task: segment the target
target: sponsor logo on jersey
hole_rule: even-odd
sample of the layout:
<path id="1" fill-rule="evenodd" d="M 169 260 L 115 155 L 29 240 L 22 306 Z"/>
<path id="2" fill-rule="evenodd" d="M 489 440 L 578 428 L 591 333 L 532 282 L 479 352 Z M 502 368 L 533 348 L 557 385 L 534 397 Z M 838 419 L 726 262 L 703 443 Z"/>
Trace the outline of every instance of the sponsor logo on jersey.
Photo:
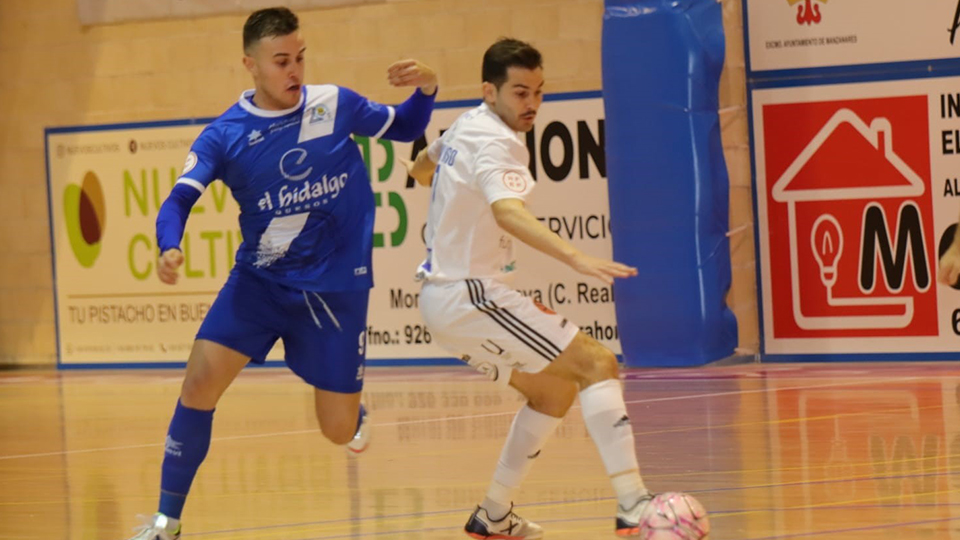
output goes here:
<path id="1" fill-rule="evenodd" d="M 309 123 L 313 124 L 320 122 L 324 122 L 332 120 L 332 116 L 328 107 L 324 104 L 320 104 L 310 109 L 310 116 Z"/>

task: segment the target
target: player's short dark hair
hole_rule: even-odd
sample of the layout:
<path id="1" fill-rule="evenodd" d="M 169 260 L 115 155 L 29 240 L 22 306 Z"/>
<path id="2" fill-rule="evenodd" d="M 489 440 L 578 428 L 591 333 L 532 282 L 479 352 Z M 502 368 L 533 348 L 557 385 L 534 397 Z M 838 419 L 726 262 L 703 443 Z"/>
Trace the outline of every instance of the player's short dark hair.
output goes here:
<path id="1" fill-rule="evenodd" d="M 250 48 L 260 40 L 264 38 L 289 35 L 299 29 L 298 17 L 290 10 L 284 7 L 262 9 L 254 12 L 247 18 L 243 28 L 243 47 L 245 52 L 249 53 Z"/>
<path id="2" fill-rule="evenodd" d="M 482 81 L 492 83 L 499 89 L 507 79 L 507 72 L 509 67 L 520 67 L 532 70 L 542 67 L 542 56 L 540 52 L 528 43 L 510 38 L 501 38 L 488 48 L 483 56 L 482 69 Z"/>

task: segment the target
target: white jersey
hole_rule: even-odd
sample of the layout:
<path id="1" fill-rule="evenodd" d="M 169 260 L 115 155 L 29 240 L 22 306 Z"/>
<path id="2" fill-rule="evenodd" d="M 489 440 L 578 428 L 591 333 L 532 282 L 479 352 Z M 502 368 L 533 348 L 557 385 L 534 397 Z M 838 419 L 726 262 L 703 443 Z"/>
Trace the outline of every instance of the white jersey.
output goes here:
<path id="1" fill-rule="evenodd" d="M 471 278 L 489 278 L 505 281 L 516 268 L 512 237 L 497 225 L 491 207 L 495 201 L 510 198 L 524 199 L 533 189 L 535 182 L 527 167 L 529 154 L 519 135 L 484 104 L 461 115 L 445 134 L 428 147 L 428 156 L 438 165 L 433 177 L 432 192 L 425 235 L 427 250 L 426 260 L 420 265 L 418 276 L 431 281 L 450 281 Z"/>

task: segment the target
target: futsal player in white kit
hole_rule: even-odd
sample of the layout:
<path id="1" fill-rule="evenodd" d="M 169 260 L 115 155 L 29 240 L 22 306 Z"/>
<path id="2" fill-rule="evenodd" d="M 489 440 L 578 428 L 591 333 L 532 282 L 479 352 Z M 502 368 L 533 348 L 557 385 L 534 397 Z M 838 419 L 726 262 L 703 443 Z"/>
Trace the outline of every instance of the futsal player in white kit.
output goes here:
<path id="1" fill-rule="evenodd" d="M 513 422 L 485 499 L 469 518 L 464 531 L 473 538 L 534 539 L 543 537 L 542 527 L 513 513 L 512 499 L 535 458 L 579 394 L 585 424 L 600 453 L 618 499 L 615 532 L 621 536 L 638 535 L 641 515 L 651 497 L 641 478 L 635 452 L 633 430 L 626 412 L 615 354 L 579 330 L 574 323 L 521 295 L 508 284 L 516 269 L 513 242 L 519 240 L 584 274 L 612 284 L 613 279 L 636 276 L 636 268 L 585 255 L 541 224 L 523 204 L 536 183 L 527 168 L 528 152 L 519 134 L 531 130 L 542 99 L 543 74 L 541 54 L 529 44 L 511 39 L 500 39 L 485 52 L 482 70 L 483 104 L 461 115 L 447 132 L 406 165 L 420 184 L 433 186 L 426 232 L 427 256 L 417 275 L 423 281 L 420 303 L 421 314 L 439 344 L 501 384 L 509 384 L 529 399 Z"/>

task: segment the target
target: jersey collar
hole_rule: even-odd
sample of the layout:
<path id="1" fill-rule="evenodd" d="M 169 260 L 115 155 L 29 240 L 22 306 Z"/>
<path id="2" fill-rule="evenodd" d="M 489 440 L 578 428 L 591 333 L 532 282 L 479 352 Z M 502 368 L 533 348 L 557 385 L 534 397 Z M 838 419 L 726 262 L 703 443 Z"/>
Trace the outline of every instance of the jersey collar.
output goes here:
<path id="1" fill-rule="evenodd" d="M 238 102 L 241 107 L 249 113 L 256 116 L 267 118 L 274 118 L 284 116 L 293 113 L 303 106 L 305 99 L 306 86 L 301 88 L 301 96 L 297 105 L 288 109 L 282 110 L 267 110 L 259 108 L 253 103 L 251 99 L 255 92 L 254 89 L 245 90 L 241 95 Z"/>
<path id="2" fill-rule="evenodd" d="M 507 125 L 499 115 L 492 111 L 486 102 L 484 102 L 478 107 L 483 113 L 492 117 L 496 123 L 497 123 L 510 133 L 519 138 L 522 138 L 522 133 L 514 130 L 508 125 Z"/>

